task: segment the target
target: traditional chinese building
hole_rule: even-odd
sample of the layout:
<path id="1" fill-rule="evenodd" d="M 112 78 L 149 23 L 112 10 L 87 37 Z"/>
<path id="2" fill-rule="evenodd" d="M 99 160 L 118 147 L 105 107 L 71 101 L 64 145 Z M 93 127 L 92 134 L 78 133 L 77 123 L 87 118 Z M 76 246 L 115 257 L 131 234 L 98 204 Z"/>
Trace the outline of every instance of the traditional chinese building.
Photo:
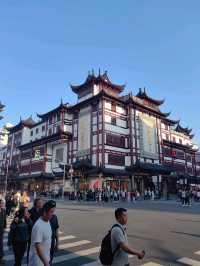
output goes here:
<path id="1" fill-rule="evenodd" d="M 162 190 L 166 187 L 172 191 L 176 191 L 177 181 L 182 180 L 197 182 L 200 175 L 200 162 L 198 152 L 198 147 L 194 144 L 192 130 L 181 126 L 180 121 L 176 121 L 170 118 L 170 113 L 165 113 L 160 110 L 164 101 L 151 98 L 144 89 L 135 94 L 122 95 L 125 86 L 112 83 L 106 73 L 97 75 L 89 73 L 82 85 L 71 85 L 71 89 L 77 96 L 77 103 L 73 105 L 65 104 L 61 101 L 58 107 L 44 114 L 38 114 L 39 121 L 35 122 L 31 117 L 21 121 L 10 130 L 7 153 L 10 168 L 15 170 L 15 178 L 18 184 L 23 185 L 31 190 L 38 188 L 50 190 L 56 187 L 62 187 L 63 168 L 61 164 L 65 166 L 66 174 L 66 187 L 70 188 L 69 175 L 70 166 L 74 170 L 72 180 L 74 189 L 95 188 L 105 186 L 127 189 L 137 188 L 142 193 L 146 187 L 156 188 Z"/>

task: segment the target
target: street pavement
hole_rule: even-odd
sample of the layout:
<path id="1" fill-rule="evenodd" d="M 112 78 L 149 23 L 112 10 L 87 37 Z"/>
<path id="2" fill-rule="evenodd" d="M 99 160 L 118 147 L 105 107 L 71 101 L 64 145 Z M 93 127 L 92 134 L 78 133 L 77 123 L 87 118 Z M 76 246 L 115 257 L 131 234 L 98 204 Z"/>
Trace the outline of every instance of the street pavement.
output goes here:
<path id="1" fill-rule="evenodd" d="M 134 203 L 121 202 L 119 203 L 85 203 L 62 201 L 58 201 L 56 212 L 58 216 L 60 224 L 60 249 L 55 257 L 53 265 L 60 266 L 75 266 L 79 265 L 92 266 L 99 266 L 98 257 L 101 241 L 104 236 L 115 221 L 114 218 L 114 210 L 118 207 L 124 207 L 128 209 L 129 218 L 127 227 L 129 243 L 136 249 L 145 250 L 147 256 L 142 260 L 138 260 L 136 257 L 130 256 L 130 265 L 155 266 L 166 265 L 187 265 L 200 266 L 200 203 L 196 203 L 191 207 L 182 207 L 175 201 L 157 201 L 153 202 L 149 201 L 142 201 Z M 10 266 L 13 265 L 13 256 L 11 251 L 5 250 L 6 265 Z M 5 249 L 7 240 L 7 231 L 4 237 Z M 27 265 L 24 259 L 23 266 Z"/>

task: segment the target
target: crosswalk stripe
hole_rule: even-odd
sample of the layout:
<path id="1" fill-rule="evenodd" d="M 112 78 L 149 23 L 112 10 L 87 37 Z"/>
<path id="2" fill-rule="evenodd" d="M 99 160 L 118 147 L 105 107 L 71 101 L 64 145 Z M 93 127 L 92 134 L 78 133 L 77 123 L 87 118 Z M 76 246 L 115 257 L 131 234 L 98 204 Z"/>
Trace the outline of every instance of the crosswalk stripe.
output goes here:
<path id="1" fill-rule="evenodd" d="M 142 266 L 161 266 L 163 265 L 153 262 L 149 262 L 147 263 L 140 265 Z"/>
<path id="2" fill-rule="evenodd" d="M 14 259 L 14 256 L 15 255 L 12 254 L 4 256 L 5 261 L 10 261 Z"/>
<path id="3" fill-rule="evenodd" d="M 72 235 L 67 235 L 69 236 L 63 236 L 59 237 L 59 241 L 69 240 L 72 239 L 76 238 L 76 237 Z"/>
<path id="4" fill-rule="evenodd" d="M 198 251 L 193 254 L 200 255 L 200 251 Z"/>
<path id="5" fill-rule="evenodd" d="M 200 266 L 200 261 L 195 260 L 188 258 L 184 257 L 176 261 L 187 265 L 194 266 Z"/>
<path id="6" fill-rule="evenodd" d="M 102 265 L 100 261 L 98 260 L 96 261 L 94 261 L 86 264 L 80 265 L 83 266 L 101 266 Z M 127 256 L 130 258 L 135 257 L 132 255 Z"/>
<path id="7" fill-rule="evenodd" d="M 3 249 L 4 251 L 8 251 L 10 249 L 8 248 L 10 247 L 7 246 L 3 247 Z"/>
<path id="8" fill-rule="evenodd" d="M 91 243 L 91 241 L 86 240 L 83 240 L 79 241 L 70 243 L 66 243 L 66 244 L 59 245 L 59 249 L 65 249 L 73 247 L 81 246 L 82 245 Z"/>
<path id="9" fill-rule="evenodd" d="M 101 265 L 100 261 L 95 261 L 91 262 L 80 266 L 101 266 Z"/>
<path id="10" fill-rule="evenodd" d="M 59 241 L 71 240 L 72 239 L 77 238 L 74 236 L 70 235 L 68 236 L 64 236 L 59 238 Z M 8 238 L 4 238 L 3 243 L 6 244 L 7 244 Z M 4 251 L 8 251 L 9 249 L 6 245 L 4 248 Z M 64 246 L 63 246 L 64 249 L 66 247 Z M 63 247 L 62 246 L 61 244 L 60 247 Z M 84 242 L 83 244 L 85 244 Z"/>
<path id="11" fill-rule="evenodd" d="M 99 246 L 92 248 L 88 249 L 75 252 L 65 255 L 61 255 L 56 257 L 55 258 L 53 261 L 54 263 L 58 263 L 66 261 L 77 258 L 83 256 L 87 256 L 93 254 L 98 253 L 100 249 L 100 246 Z M 23 266 L 25 266 L 24 264 Z"/>
<path id="12" fill-rule="evenodd" d="M 60 250 L 69 248 L 81 246 L 82 245 L 91 243 L 91 241 L 85 240 L 81 240 L 83 241 L 71 242 L 73 243 L 68 243 L 61 245 L 59 245 L 59 248 Z M 5 261 L 10 261 L 14 259 L 14 255 L 13 254 L 9 254 L 9 255 L 4 256 Z M 61 257 L 63 256 L 58 256 L 58 258 Z M 23 256 L 26 256 L 26 252 L 25 255 Z M 67 256 L 69 255 L 64 255 Z M 75 251 L 74 253 L 76 253 Z M 78 257 L 77 255 L 76 257 Z"/>

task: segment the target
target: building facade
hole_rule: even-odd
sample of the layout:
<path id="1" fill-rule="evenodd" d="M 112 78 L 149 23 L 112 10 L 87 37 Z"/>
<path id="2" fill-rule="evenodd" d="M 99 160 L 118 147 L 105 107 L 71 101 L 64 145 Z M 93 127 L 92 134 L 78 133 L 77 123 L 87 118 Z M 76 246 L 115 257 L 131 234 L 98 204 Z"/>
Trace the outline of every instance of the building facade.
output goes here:
<path id="1" fill-rule="evenodd" d="M 77 96 L 77 104 L 71 105 L 61 102 L 58 107 L 44 114 L 38 114 L 39 121 L 35 122 L 31 117 L 21 121 L 9 130 L 6 160 L 9 164 L 9 175 L 11 184 L 16 184 L 30 190 L 46 190 L 59 189 L 63 184 L 63 173 L 65 169 L 66 180 L 65 184 L 66 190 L 77 189 L 92 189 L 106 187 L 118 188 L 126 190 L 136 189 L 142 192 L 148 187 L 164 191 L 170 190 L 172 192 L 176 191 L 178 183 L 198 183 L 200 175 L 200 158 L 197 145 L 194 144 L 192 130 L 181 126 L 180 121 L 171 120 L 170 113 L 163 113 L 160 109 L 164 101 L 151 98 L 143 88 L 135 96 L 131 93 L 121 96 L 125 86 L 113 84 L 106 73 L 97 75 L 93 73 L 88 75 L 84 83 L 76 86 L 71 85 L 71 89 Z M 69 169 L 73 169 L 74 174 L 70 173 Z"/>

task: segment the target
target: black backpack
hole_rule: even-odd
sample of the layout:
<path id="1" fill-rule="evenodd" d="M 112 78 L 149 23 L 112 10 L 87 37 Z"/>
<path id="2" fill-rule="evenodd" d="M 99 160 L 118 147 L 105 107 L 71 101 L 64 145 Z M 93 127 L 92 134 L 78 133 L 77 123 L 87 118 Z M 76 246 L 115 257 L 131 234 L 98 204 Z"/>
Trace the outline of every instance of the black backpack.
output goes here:
<path id="1" fill-rule="evenodd" d="M 111 232 L 114 227 L 119 227 L 123 232 L 124 235 L 124 232 L 121 226 L 117 224 L 116 224 L 112 226 L 111 230 L 109 230 L 109 231 L 103 239 L 101 244 L 101 248 L 99 258 L 102 265 L 111 265 L 113 261 L 114 256 L 116 252 L 119 248 L 119 246 L 116 248 L 114 252 L 112 252 L 111 241 Z"/>

